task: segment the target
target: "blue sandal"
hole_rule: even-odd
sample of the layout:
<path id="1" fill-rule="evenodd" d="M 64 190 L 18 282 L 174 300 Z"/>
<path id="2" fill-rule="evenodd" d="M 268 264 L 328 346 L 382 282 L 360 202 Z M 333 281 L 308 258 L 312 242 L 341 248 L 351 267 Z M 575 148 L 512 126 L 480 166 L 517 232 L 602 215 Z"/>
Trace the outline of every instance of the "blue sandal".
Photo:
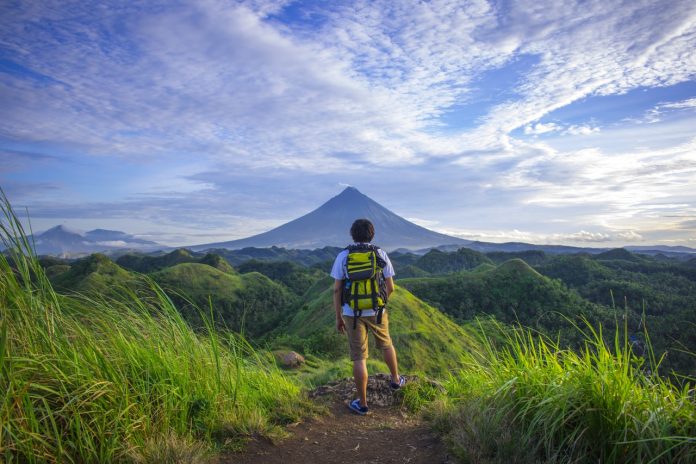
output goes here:
<path id="1" fill-rule="evenodd" d="M 400 376 L 399 381 L 399 383 L 391 382 L 390 381 L 390 386 L 392 390 L 397 390 L 404 386 L 406 382 L 406 378 L 404 376 Z"/>
<path id="2" fill-rule="evenodd" d="M 354 412 L 360 415 L 367 415 L 369 410 L 367 406 L 360 406 L 360 399 L 356 399 L 349 403 L 348 407 Z"/>

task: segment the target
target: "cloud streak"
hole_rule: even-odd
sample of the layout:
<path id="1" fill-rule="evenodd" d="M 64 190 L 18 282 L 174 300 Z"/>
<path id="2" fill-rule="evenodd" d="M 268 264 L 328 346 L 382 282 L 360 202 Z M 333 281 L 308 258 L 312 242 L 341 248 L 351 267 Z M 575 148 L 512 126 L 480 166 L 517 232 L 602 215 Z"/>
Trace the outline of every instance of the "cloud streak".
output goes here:
<path id="1" fill-rule="evenodd" d="M 434 203 L 448 192 L 455 204 L 481 214 L 482 207 L 468 198 L 498 201 L 487 205 L 491 230 L 498 230 L 499 218 L 523 207 L 529 217 L 554 219 L 560 210 L 579 226 L 558 233 L 558 240 L 580 240 L 579 232 L 607 226 L 622 230 L 660 230 L 660 211 L 646 206 L 657 202 L 681 204 L 689 211 L 695 207 L 693 178 L 696 147 L 687 128 L 695 107 L 693 94 L 655 103 L 647 114 L 625 115 L 613 122 L 551 118 L 552 112 L 601 96 L 615 96 L 692 81 L 696 76 L 696 7 L 691 1 L 635 1 L 617 5 L 604 2 L 488 2 L 480 0 L 294 2 L 283 0 L 168 2 L 81 2 L 63 1 L 7 3 L 0 14 L 0 148 L 2 180 L 15 186 L 68 184 L 27 174 L 35 165 L 53 163 L 54 159 L 32 157 L 36 146 L 51 147 L 57 159 L 121 159 L 135 165 L 162 164 L 162 174 L 123 179 L 135 189 L 124 197 L 85 202 L 31 201 L 45 217 L 94 214 L 107 205 L 130 205 L 151 222 L 204 221 L 193 209 L 213 196 L 232 200 L 209 200 L 208 207 L 218 207 L 211 227 L 243 229 L 242 221 L 280 221 L 289 204 L 282 196 L 299 198 L 297 211 L 310 204 L 309 193 L 287 179 L 296 178 L 320 182 L 313 190 L 315 200 L 330 196 L 338 180 L 361 187 L 361 178 L 397 189 L 393 172 L 410 181 L 397 205 L 406 216 L 423 218 L 424 223 L 478 219 L 466 213 L 448 214 L 441 205 L 430 206 L 436 217 L 418 203 Z M 652 137 L 643 143 L 628 116 L 642 117 Z M 192 206 L 190 212 L 177 213 L 165 203 L 169 194 Z M 501 98 L 490 96 L 500 76 L 507 77 Z M 104 214 L 120 218 L 119 208 L 106 208 Z M 270 183 L 263 190 L 243 179 Z M 243 204 L 257 204 L 264 213 L 252 211 Z M 601 231 L 613 240 L 629 239 Z M 276 198 L 286 209 L 273 209 Z"/>

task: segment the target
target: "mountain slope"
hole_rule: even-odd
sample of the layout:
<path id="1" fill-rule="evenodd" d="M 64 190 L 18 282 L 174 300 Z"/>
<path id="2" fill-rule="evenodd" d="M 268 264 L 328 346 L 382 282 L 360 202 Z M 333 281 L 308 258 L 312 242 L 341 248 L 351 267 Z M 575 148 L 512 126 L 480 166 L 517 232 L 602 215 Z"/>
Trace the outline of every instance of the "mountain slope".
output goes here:
<path id="1" fill-rule="evenodd" d="M 194 250 L 217 248 L 237 249 L 247 247 L 265 247 L 276 246 L 288 248 L 313 249 L 328 246 L 344 246 L 351 241 L 349 230 L 353 220 L 360 218 L 366 218 L 372 221 L 375 226 L 376 232 L 374 243 L 388 250 L 399 248 L 418 248 L 449 244 L 466 245 L 469 241 L 434 232 L 410 222 L 390 211 L 352 187 L 348 187 L 338 196 L 334 197 L 312 212 L 267 232 L 239 240 L 195 246 Z"/>
<path id="2" fill-rule="evenodd" d="M 62 272 L 51 272 L 53 284 L 57 290 L 66 292 L 92 292 L 104 294 L 116 291 L 119 287 L 134 281 L 136 277 L 112 261 L 107 256 L 100 254 L 94 254 L 77 261 L 70 266 L 62 265 Z"/>
<path id="3" fill-rule="evenodd" d="M 215 320 L 221 326 L 236 331 L 242 331 L 250 337 L 259 336 L 277 327 L 288 316 L 288 312 L 295 303 L 295 299 L 291 293 L 281 285 L 256 272 L 241 274 L 225 272 L 209 265 L 198 263 L 180 263 L 151 274 L 152 278 L 165 289 L 185 318 L 196 327 L 201 327 L 203 323 L 198 310 L 207 311 L 212 304 Z M 188 300 L 194 303 L 198 308 L 194 308 Z"/>
<path id="4" fill-rule="evenodd" d="M 100 252 L 134 249 L 146 251 L 164 248 L 155 242 L 144 240 L 119 231 L 96 229 L 83 234 L 69 229 L 61 224 L 32 237 L 30 237 L 36 248 L 36 253 L 40 255 L 57 255 L 72 256 Z"/>
<path id="5" fill-rule="evenodd" d="M 439 311 L 420 300 L 404 288 L 398 286 L 389 301 L 388 307 L 391 336 L 398 353 L 400 365 L 408 372 L 422 371 L 432 375 L 444 375 L 459 365 L 460 357 L 463 352 L 477 349 L 478 344 L 472 334 Z M 343 347 L 342 352 L 347 355 L 348 350 L 345 336 L 338 335 L 335 329 L 335 316 L 332 300 L 332 283 L 328 279 L 323 282 L 324 290 L 318 294 L 318 288 L 310 290 L 306 302 L 283 330 L 287 333 L 306 339 L 320 338 L 334 335 L 334 342 Z M 381 359 L 381 354 L 374 349 L 374 340 L 370 340 L 370 358 Z"/>
<path id="6" fill-rule="evenodd" d="M 512 324 L 518 323 L 554 334 L 558 331 L 562 332 L 565 343 L 578 340 L 578 332 L 567 319 L 578 321 L 580 317 L 584 317 L 594 322 L 603 322 L 607 328 L 612 326 L 613 314 L 609 314 L 605 309 L 586 300 L 567 288 L 558 281 L 541 275 L 521 259 L 513 259 L 494 267 L 486 266 L 474 272 L 464 272 L 435 277 L 398 280 L 400 284 L 425 301 L 436 306 L 444 312 L 459 321 L 466 321 L 482 315 L 493 315 L 500 321 Z"/>

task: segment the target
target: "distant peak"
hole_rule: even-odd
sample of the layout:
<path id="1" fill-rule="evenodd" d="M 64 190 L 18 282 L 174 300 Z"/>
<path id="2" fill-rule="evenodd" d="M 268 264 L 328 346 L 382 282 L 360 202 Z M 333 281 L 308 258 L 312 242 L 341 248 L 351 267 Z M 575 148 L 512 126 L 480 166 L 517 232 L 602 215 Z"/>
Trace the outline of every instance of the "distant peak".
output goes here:
<path id="1" fill-rule="evenodd" d="M 374 201 L 354 187 L 350 186 L 344 189 L 341 193 L 335 196 L 325 203 L 323 206 L 334 207 L 340 206 L 344 207 L 347 205 L 359 205 L 369 203 Z"/>
<path id="2" fill-rule="evenodd" d="M 44 234 L 51 233 L 64 233 L 82 235 L 80 231 L 73 229 L 69 228 L 62 224 L 55 226 L 45 231 Z"/>
<path id="3" fill-rule="evenodd" d="M 355 187 L 349 186 L 344 189 L 336 198 L 369 198 Z"/>
<path id="4" fill-rule="evenodd" d="M 355 193 L 363 195 L 362 194 L 357 188 L 356 188 L 352 186 L 347 186 L 341 193 L 341 195 L 346 194 L 355 194 Z"/>

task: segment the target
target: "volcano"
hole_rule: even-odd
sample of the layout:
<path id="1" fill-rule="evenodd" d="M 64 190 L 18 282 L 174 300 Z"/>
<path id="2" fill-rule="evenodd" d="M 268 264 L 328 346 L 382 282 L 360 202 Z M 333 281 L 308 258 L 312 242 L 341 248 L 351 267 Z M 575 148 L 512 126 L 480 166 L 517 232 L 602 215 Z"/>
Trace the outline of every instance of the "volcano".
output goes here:
<path id="1" fill-rule="evenodd" d="M 213 248 L 238 249 L 249 247 L 261 248 L 274 246 L 292 249 L 312 249 L 332 246 L 343 247 L 352 241 L 349 232 L 350 227 L 354 220 L 360 218 L 369 219 L 375 226 L 376 233 L 373 243 L 387 250 L 393 250 L 399 248 L 415 249 L 447 245 L 458 245 L 463 246 L 471 242 L 466 240 L 435 232 L 408 221 L 379 204 L 353 187 L 348 187 L 338 195 L 332 198 L 315 210 L 294 220 L 266 232 L 246 238 L 237 240 L 194 246 L 193 250 L 203 250 Z"/>

